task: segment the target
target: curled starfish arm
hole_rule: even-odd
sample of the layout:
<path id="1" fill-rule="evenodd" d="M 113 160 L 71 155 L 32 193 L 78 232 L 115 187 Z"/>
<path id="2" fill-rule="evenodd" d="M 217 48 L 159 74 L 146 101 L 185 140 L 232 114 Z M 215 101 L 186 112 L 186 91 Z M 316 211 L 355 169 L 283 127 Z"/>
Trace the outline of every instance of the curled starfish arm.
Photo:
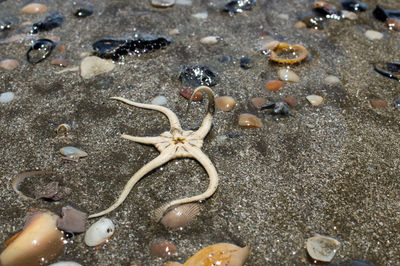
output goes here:
<path id="1" fill-rule="evenodd" d="M 216 169 L 209 158 L 199 148 L 189 145 L 184 146 L 194 159 L 195 159 L 204 167 L 208 174 L 210 179 L 209 184 L 207 190 L 203 193 L 192 197 L 188 197 L 180 199 L 174 200 L 163 205 L 154 211 L 154 219 L 158 222 L 170 208 L 179 205 L 192 202 L 201 201 L 206 199 L 212 196 L 216 190 L 218 186 L 218 175 Z"/>
<path id="2" fill-rule="evenodd" d="M 90 215 L 88 218 L 93 218 L 105 215 L 105 214 L 109 213 L 119 207 L 127 197 L 134 186 L 141 178 L 151 171 L 164 164 L 169 161 L 172 157 L 173 153 L 173 147 L 171 146 L 166 149 L 158 156 L 138 170 L 130 179 L 126 184 L 119 197 L 115 203 L 105 210 L 95 214 Z"/>
<path id="3" fill-rule="evenodd" d="M 152 144 L 154 145 L 158 143 L 163 141 L 164 139 L 161 137 L 138 137 L 125 134 L 122 134 L 121 137 L 122 138 L 133 141 L 138 143 L 147 144 Z"/>
<path id="4" fill-rule="evenodd" d="M 140 103 L 134 102 L 124 98 L 120 97 L 111 97 L 111 99 L 118 100 L 127 104 L 137 107 L 151 110 L 155 110 L 160 112 L 167 116 L 167 119 L 168 117 L 170 123 L 170 127 L 173 128 L 181 129 L 181 126 L 178 117 L 169 109 L 165 107 L 157 105 Z"/>

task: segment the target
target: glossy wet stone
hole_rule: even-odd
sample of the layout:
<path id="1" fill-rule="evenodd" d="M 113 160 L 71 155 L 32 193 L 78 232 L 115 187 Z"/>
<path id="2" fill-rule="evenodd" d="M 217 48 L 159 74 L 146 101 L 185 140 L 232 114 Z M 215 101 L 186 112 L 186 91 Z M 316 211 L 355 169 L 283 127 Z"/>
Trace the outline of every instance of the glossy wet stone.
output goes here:
<path id="1" fill-rule="evenodd" d="M 368 7 L 365 3 L 357 1 L 345 1 L 341 4 L 344 9 L 353 12 L 363 12 L 367 10 L 368 8 Z"/>
<path id="2" fill-rule="evenodd" d="M 282 81 L 278 80 L 269 80 L 265 85 L 265 89 L 269 91 L 277 91 L 285 84 Z"/>
<path id="3" fill-rule="evenodd" d="M 216 75 L 209 67 L 201 65 L 198 65 L 194 66 L 183 66 L 179 76 L 179 78 L 183 83 L 185 85 L 194 88 L 200 86 L 213 86 L 217 84 L 218 79 Z"/>
<path id="4" fill-rule="evenodd" d="M 254 66 L 254 62 L 251 59 L 247 58 L 241 58 L 240 61 L 240 66 L 241 68 L 246 70 L 252 68 Z"/>
<path id="5" fill-rule="evenodd" d="M 27 55 L 27 61 L 32 64 L 36 64 L 41 62 L 47 58 L 51 53 L 55 46 L 54 42 L 48 39 L 39 39 L 33 43 L 30 48 L 27 52 L 26 57 Z"/>
<path id="6" fill-rule="evenodd" d="M 234 13 L 240 13 L 247 10 L 250 10 L 256 5 L 257 1 L 255 0 L 234 0 L 229 2 L 224 6 L 223 10 L 227 12 Z"/>
<path id="7" fill-rule="evenodd" d="M 58 13 L 53 13 L 47 16 L 46 17 L 44 20 L 33 24 L 31 31 L 31 34 L 36 34 L 39 32 L 45 31 L 49 31 L 53 29 L 61 26 L 64 20 L 64 16 L 60 13 L 56 12 Z"/>
<path id="8" fill-rule="evenodd" d="M 234 98 L 229 96 L 223 96 L 215 98 L 215 105 L 217 109 L 224 111 L 231 111 L 236 106 L 236 102 Z"/>
<path id="9" fill-rule="evenodd" d="M 242 114 L 240 114 L 238 118 L 238 125 L 244 128 L 262 128 L 263 126 L 261 119 L 254 115 L 246 113 Z"/>
<path id="10" fill-rule="evenodd" d="M 80 7 L 76 8 L 73 12 L 73 15 L 76 17 L 81 18 L 85 18 L 92 15 L 93 13 L 93 9 L 90 7 Z"/>
<path id="11" fill-rule="evenodd" d="M 36 14 L 43 13 L 47 12 L 47 8 L 48 9 L 46 5 L 39 3 L 30 3 L 22 8 L 21 12 L 27 14 Z"/>

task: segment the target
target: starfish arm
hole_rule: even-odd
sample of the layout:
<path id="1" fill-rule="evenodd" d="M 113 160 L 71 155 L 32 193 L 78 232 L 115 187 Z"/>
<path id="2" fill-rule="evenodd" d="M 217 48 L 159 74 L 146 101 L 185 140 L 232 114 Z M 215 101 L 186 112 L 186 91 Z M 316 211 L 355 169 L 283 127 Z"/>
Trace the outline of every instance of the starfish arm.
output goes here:
<path id="1" fill-rule="evenodd" d="M 199 148 L 189 145 L 184 148 L 191 154 L 193 158 L 197 160 L 206 170 L 210 180 L 207 190 L 203 193 L 192 197 L 188 197 L 171 201 L 171 202 L 167 203 L 155 210 L 154 215 L 155 220 L 158 222 L 171 207 L 187 203 L 205 200 L 213 195 L 216 190 L 218 186 L 218 175 L 216 169 L 209 158 Z"/>
<path id="2" fill-rule="evenodd" d="M 157 105 L 140 103 L 134 102 L 124 98 L 120 97 L 111 97 L 111 99 L 118 100 L 130 105 L 141 108 L 159 111 L 160 112 L 167 116 L 169 120 L 171 129 L 180 129 L 181 131 L 181 126 L 178 117 L 169 109 L 165 107 Z"/>
<path id="3" fill-rule="evenodd" d="M 173 147 L 169 147 L 158 156 L 138 170 L 130 179 L 126 184 L 119 197 L 115 203 L 105 210 L 95 214 L 90 215 L 88 218 L 93 218 L 97 217 L 102 216 L 114 210 L 123 203 L 123 202 L 127 197 L 131 190 L 138 181 L 144 176 L 151 171 L 164 164 L 169 161 L 172 157 L 173 153 Z"/>
<path id="4" fill-rule="evenodd" d="M 122 134 L 121 137 L 122 138 L 133 141 L 138 143 L 147 144 L 152 144 L 154 145 L 161 142 L 165 141 L 165 139 L 161 137 L 138 137 L 125 134 Z"/>

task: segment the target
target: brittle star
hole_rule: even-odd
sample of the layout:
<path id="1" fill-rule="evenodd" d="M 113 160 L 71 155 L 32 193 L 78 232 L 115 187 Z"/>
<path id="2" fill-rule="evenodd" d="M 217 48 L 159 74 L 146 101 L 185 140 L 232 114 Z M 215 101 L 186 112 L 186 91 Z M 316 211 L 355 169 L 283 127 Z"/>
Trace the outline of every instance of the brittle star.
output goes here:
<path id="1" fill-rule="evenodd" d="M 165 107 L 151 104 L 146 104 L 134 102 L 121 97 L 112 97 L 111 99 L 118 100 L 133 106 L 158 111 L 164 114 L 169 119 L 170 125 L 170 131 L 166 131 L 155 137 L 139 137 L 122 134 L 121 138 L 144 144 L 152 144 L 159 150 L 160 154 L 137 171 L 130 179 L 125 186 L 116 202 L 105 210 L 89 216 L 91 218 L 102 216 L 114 210 L 121 205 L 137 182 L 148 173 L 175 158 L 193 158 L 199 162 L 204 168 L 209 176 L 210 181 L 207 190 L 203 193 L 195 196 L 178 199 L 165 204 L 155 210 L 155 220 L 158 221 L 172 208 L 182 204 L 199 201 L 203 201 L 213 195 L 217 188 L 218 184 L 218 174 L 211 160 L 202 152 L 203 140 L 210 130 L 212 125 L 212 117 L 215 109 L 214 104 L 214 95 L 211 89 L 205 86 L 200 86 L 194 90 L 189 101 L 187 112 L 189 111 L 192 100 L 196 92 L 200 91 L 204 91 L 208 94 L 209 100 L 207 112 L 198 130 L 194 131 L 182 129 L 178 117 L 169 109 Z"/>

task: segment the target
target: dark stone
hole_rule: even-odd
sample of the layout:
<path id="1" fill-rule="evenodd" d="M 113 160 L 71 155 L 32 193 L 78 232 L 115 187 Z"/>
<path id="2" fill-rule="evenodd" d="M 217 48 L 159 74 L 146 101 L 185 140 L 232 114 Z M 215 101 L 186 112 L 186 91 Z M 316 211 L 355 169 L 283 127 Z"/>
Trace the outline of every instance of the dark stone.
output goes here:
<path id="1" fill-rule="evenodd" d="M 326 25 L 324 18 L 319 16 L 307 16 L 302 19 L 302 23 L 303 22 L 306 24 L 307 28 L 313 28 L 319 30 L 324 29 Z"/>
<path id="2" fill-rule="evenodd" d="M 246 10 L 251 10 L 254 5 L 256 5 L 257 0 L 235 0 L 229 2 L 224 6 L 223 11 L 225 11 L 231 13 L 240 13 Z"/>
<path id="3" fill-rule="evenodd" d="M 400 66 L 400 63 L 387 63 L 386 68 L 388 69 L 381 69 L 376 66 L 374 66 L 374 70 L 378 73 L 384 76 L 395 80 L 400 81 L 400 74 L 399 70 Z"/>
<path id="4" fill-rule="evenodd" d="M 7 20 L 2 20 L 0 23 L 0 32 L 10 30 L 13 23 L 11 21 Z"/>
<path id="5" fill-rule="evenodd" d="M 41 62 L 47 58 L 51 53 L 55 46 L 54 42 L 48 39 L 37 39 L 31 46 L 26 55 L 27 57 L 27 61 L 32 64 L 36 64 Z"/>
<path id="6" fill-rule="evenodd" d="M 222 56 L 218 58 L 218 61 L 222 63 L 229 63 L 233 61 L 233 58 L 230 56 Z"/>
<path id="7" fill-rule="evenodd" d="M 353 12 L 363 12 L 367 10 L 368 9 L 368 5 L 365 4 L 365 3 L 357 1 L 345 1 L 341 3 L 343 4 L 342 5 L 343 9 Z"/>
<path id="8" fill-rule="evenodd" d="M 399 111 L 400 109 L 400 98 L 399 98 L 395 100 L 395 106 Z"/>
<path id="9" fill-rule="evenodd" d="M 57 227 L 61 230 L 71 233 L 81 233 L 85 231 L 85 226 L 87 218 L 87 214 L 78 210 L 77 210 L 70 206 L 67 206 L 62 208 L 61 214 L 61 218 L 58 218 L 57 223 Z"/>
<path id="10" fill-rule="evenodd" d="M 93 9 L 89 7 L 78 7 L 75 11 L 74 9 L 73 15 L 79 18 L 85 18 L 93 14 Z"/>
<path id="11" fill-rule="evenodd" d="M 35 34 L 42 31 L 48 31 L 53 29 L 57 27 L 60 27 L 64 19 L 64 16 L 60 13 L 52 13 L 45 18 L 44 21 L 40 22 L 34 23 L 31 30 L 31 34 Z"/>
<path id="12" fill-rule="evenodd" d="M 384 9 L 378 5 L 377 5 L 374 11 L 373 12 L 374 17 L 379 20 L 383 22 L 385 22 L 388 18 L 392 17 L 396 18 L 400 18 L 400 10 L 390 10 Z"/>
<path id="13" fill-rule="evenodd" d="M 195 66 L 183 66 L 179 76 L 179 78 L 185 85 L 190 87 L 195 88 L 199 86 L 213 86 L 217 84 L 217 77 L 212 70 L 205 66 L 199 65 Z"/>
<path id="14" fill-rule="evenodd" d="M 254 62 L 251 59 L 247 58 L 241 58 L 240 61 L 240 67 L 247 70 L 248 69 L 249 69 L 254 66 Z"/>
<path id="15" fill-rule="evenodd" d="M 290 109 L 287 103 L 285 102 L 269 102 L 262 106 L 260 110 L 271 109 L 270 114 L 274 115 L 289 116 L 290 116 Z"/>

